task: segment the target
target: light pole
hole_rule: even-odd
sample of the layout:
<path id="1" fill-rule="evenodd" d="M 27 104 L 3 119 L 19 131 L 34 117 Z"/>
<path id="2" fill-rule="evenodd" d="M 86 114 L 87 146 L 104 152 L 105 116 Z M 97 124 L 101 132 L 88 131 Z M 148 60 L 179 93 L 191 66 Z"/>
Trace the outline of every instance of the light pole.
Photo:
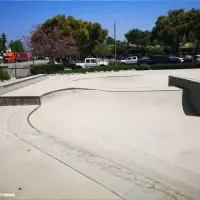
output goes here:
<path id="1" fill-rule="evenodd" d="M 114 27 L 114 35 L 115 45 L 114 43 L 115 51 L 114 49 L 115 53 L 115 65 L 116 63 L 116 22 L 115 20 Z"/>

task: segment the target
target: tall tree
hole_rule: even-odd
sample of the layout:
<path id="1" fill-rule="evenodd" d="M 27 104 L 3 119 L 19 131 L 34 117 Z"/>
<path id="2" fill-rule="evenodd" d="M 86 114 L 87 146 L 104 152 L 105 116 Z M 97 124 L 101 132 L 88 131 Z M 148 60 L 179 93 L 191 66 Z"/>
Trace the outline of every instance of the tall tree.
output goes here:
<path id="1" fill-rule="evenodd" d="M 134 44 L 138 46 L 141 45 L 139 46 L 144 46 L 148 45 L 150 36 L 150 31 L 144 31 L 137 29 L 133 29 L 131 30 L 125 34 L 125 38 L 127 39 L 128 43 Z"/>
<path id="2" fill-rule="evenodd" d="M 194 54 L 196 54 L 198 47 L 199 49 L 200 39 L 200 9 L 192 9 L 186 13 L 185 16 L 185 31 L 186 37 L 188 42 L 193 42 L 191 43 L 195 44 Z"/>
<path id="3" fill-rule="evenodd" d="M 0 38 L 0 52 L 4 52 L 2 53 L 6 52 L 6 47 L 7 39 L 5 33 L 2 33 L 2 34 Z"/>
<path id="4" fill-rule="evenodd" d="M 157 39 L 158 42 L 163 46 L 170 46 L 172 50 L 173 51 L 178 54 L 179 52 L 180 43 L 184 40 L 186 33 L 187 28 L 186 25 L 185 20 L 186 14 L 184 10 L 185 9 L 177 9 L 179 10 L 175 10 L 169 11 L 167 16 L 159 16 L 152 31 L 151 39 Z"/>
<path id="5" fill-rule="evenodd" d="M 21 40 L 14 40 L 16 41 L 11 40 L 9 44 L 9 46 L 12 52 L 25 52 L 24 46 Z"/>
<path id="6" fill-rule="evenodd" d="M 35 28 L 35 30 L 31 36 L 28 45 L 31 45 L 33 55 L 38 56 L 46 56 L 50 57 L 54 60 L 56 58 L 62 58 L 70 56 L 76 55 L 78 52 L 76 44 L 74 40 L 71 36 L 64 36 L 61 31 L 57 26 L 54 26 L 54 27 L 50 32 L 46 30 L 43 27 L 39 26 Z"/>
<path id="7" fill-rule="evenodd" d="M 105 44 L 99 44 L 96 46 L 95 47 L 93 50 L 93 53 L 94 55 L 99 57 L 104 58 L 107 56 L 111 55 L 112 53 L 112 49 L 109 45 Z"/>
<path id="8" fill-rule="evenodd" d="M 115 44 L 115 40 L 111 37 L 109 35 L 106 39 L 106 44 L 110 45 L 114 45 Z"/>
<path id="9" fill-rule="evenodd" d="M 80 52 L 83 54 L 91 54 L 95 46 L 100 43 L 104 42 L 107 36 L 108 32 L 108 30 L 102 28 L 100 24 L 98 23 L 94 23 L 77 19 L 71 16 L 66 17 L 65 15 L 59 15 L 47 20 L 43 23 L 41 27 L 45 30 L 47 31 L 51 31 L 56 25 L 60 31 L 62 35 L 67 36 L 72 36 L 75 41 L 78 47 Z"/>

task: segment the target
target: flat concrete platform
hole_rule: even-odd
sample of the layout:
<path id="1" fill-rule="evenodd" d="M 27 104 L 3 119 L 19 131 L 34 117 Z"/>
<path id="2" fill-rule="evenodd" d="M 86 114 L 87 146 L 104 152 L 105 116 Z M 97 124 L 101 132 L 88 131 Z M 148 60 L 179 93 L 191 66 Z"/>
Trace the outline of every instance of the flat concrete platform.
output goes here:
<path id="1" fill-rule="evenodd" d="M 147 88 L 159 88 L 164 89 L 162 88 L 168 87 L 168 75 L 176 75 L 196 79 L 200 79 L 200 69 L 189 69 L 191 70 L 185 69 L 187 70 L 164 70 L 152 71 L 154 70 L 148 71 L 132 71 L 116 72 L 100 73 L 96 73 L 72 75 L 58 75 L 50 76 L 45 80 L 28 86 L 2 95 L 3 96 L 40 96 L 46 93 L 53 91 L 72 87 L 102 89 L 130 90 L 140 88 L 142 87 Z"/>
<path id="2" fill-rule="evenodd" d="M 185 77 L 196 80 L 200 79 L 200 69 L 194 70 L 133 71 L 104 73 L 99 73 L 80 75 L 49 76 L 48 79 L 2 95 L 7 98 L 20 97 L 41 97 L 41 105 L 23 106 L 0 106 L 0 147 L 1 165 L 0 176 L 4 180 L 0 184 L 0 192 L 8 192 L 15 193 L 18 199 L 34 198 L 91 199 L 114 199 L 183 200 L 200 200 L 200 163 L 199 159 L 200 153 L 200 119 L 196 112 L 185 97 L 184 91 L 180 88 L 168 86 L 168 75 Z"/>

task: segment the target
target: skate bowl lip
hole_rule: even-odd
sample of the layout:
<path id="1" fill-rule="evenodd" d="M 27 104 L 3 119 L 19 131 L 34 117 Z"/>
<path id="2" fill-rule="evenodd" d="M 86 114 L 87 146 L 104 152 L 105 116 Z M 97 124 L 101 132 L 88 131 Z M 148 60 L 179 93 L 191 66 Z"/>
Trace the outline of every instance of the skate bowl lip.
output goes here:
<path id="1" fill-rule="evenodd" d="M 48 97 L 50 97 L 57 94 L 61 93 L 75 90 L 86 91 L 93 91 L 102 92 L 119 93 L 135 93 L 158 92 L 182 92 L 182 89 L 175 87 L 153 87 L 155 88 L 149 87 L 150 88 L 146 87 L 131 88 L 127 90 L 128 89 L 106 89 L 108 88 L 102 89 L 93 88 L 75 87 L 68 87 L 70 88 L 66 88 L 50 91 L 48 92 L 43 94 L 39 97 L 40 99 L 40 105 L 42 105 L 42 101 L 48 99 Z"/>
<path id="2" fill-rule="evenodd" d="M 179 76 L 171 76 L 170 74 L 168 81 L 169 79 L 168 84 L 170 86 L 177 87 L 184 90 L 182 91 L 185 92 L 186 92 L 189 100 L 192 105 L 198 114 L 199 116 L 200 114 L 200 81 L 192 78 L 183 77 Z"/>
<path id="3" fill-rule="evenodd" d="M 8 106 L 13 105 L 11 106 L 18 105 L 41 105 L 43 100 L 47 100 L 47 99 L 52 97 L 57 94 L 69 91 L 76 90 L 92 91 L 107 92 L 125 93 L 136 92 L 168 92 L 172 91 L 172 92 L 176 91 L 182 92 L 182 89 L 181 89 L 174 87 L 157 87 L 151 88 L 153 87 L 146 88 L 148 87 L 143 87 L 124 89 L 114 89 L 104 88 L 100 89 L 96 88 L 74 87 L 67 87 L 69 88 L 64 88 L 56 90 L 54 90 L 41 94 L 43 95 L 35 96 L 0 96 L 0 106 Z"/>

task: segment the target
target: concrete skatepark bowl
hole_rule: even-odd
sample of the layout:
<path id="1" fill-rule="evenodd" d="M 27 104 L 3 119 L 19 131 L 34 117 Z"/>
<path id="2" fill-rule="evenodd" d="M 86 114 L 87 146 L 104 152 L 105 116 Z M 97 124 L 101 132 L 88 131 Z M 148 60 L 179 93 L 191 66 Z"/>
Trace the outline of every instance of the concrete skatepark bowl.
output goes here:
<path id="1" fill-rule="evenodd" d="M 188 75 L 191 77 L 192 71 L 176 70 L 161 72 L 124 72 L 110 74 L 92 75 L 63 76 L 51 77 L 40 82 L 3 95 L 7 97 L 22 94 L 27 95 L 32 89 L 34 97 L 37 91 L 32 88 L 40 88 L 41 105 L 21 106 L 10 119 L 9 128 L 18 137 L 61 163 L 91 180 L 113 194 L 113 196 L 104 195 L 110 199 L 188 199 L 200 199 L 200 119 L 196 110 L 189 100 L 187 91 L 176 87 L 168 87 L 168 76 L 172 74 Z M 193 77 L 200 74 L 196 69 L 193 73 Z"/>

